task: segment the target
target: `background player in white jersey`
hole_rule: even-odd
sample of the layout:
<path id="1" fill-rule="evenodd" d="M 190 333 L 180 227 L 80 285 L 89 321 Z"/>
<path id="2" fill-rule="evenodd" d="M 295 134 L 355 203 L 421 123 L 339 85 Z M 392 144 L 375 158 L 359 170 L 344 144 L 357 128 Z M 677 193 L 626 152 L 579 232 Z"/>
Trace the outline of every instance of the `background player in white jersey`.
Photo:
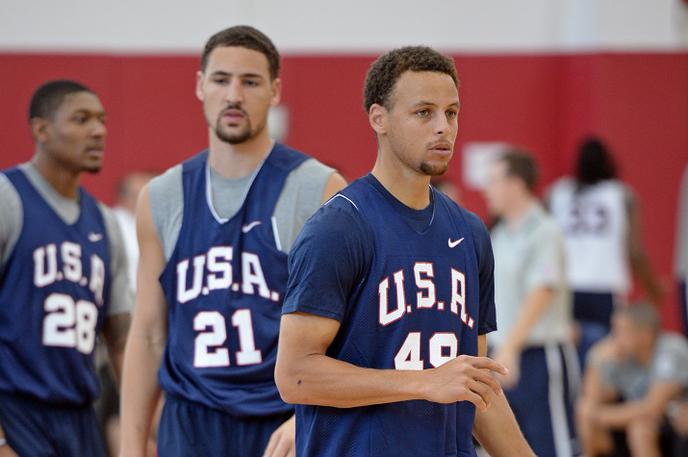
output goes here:
<path id="1" fill-rule="evenodd" d="M 115 377 L 119 380 L 132 300 L 128 284 L 127 263 L 120 230 L 112 214 L 79 186 L 81 173 L 96 173 L 101 169 L 107 132 L 104 108 L 95 93 L 77 81 L 60 80 L 47 82 L 35 91 L 30 104 L 29 119 L 35 150 L 32 160 L 0 174 L 0 353 L 0 456 L 13 455 L 10 446 L 20 455 L 98 456 L 106 454 L 91 403 L 99 392 L 93 363 L 93 350 L 97 333 L 103 331 Z"/>
<path id="2" fill-rule="evenodd" d="M 136 308 L 126 355 L 123 396 L 122 447 L 125 456 L 144 456 L 146 439 L 161 386 L 166 395 L 158 433 L 158 452 L 162 455 L 293 456 L 294 424 L 292 409 L 280 400 L 273 378 L 281 303 L 287 279 L 286 254 L 304 222 L 326 198 L 344 185 L 343 179 L 330 168 L 270 139 L 267 127 L 268 110 L 280 101 L 279 54 L 268 37 L 250 26 L 237 26 L 215 33 L 205 45 L 197 78 L 196 94 L 201 102 L 208 125 L 209 149 L 158 176 L 143 190 L 136 213 L 140 251 Z"/>
<path id="3" fill-rule="evenodd" d="M 499 307 L 497 318 L 498 330 L 489 335 L 488 340 L 495 360 L 509 369 L 509 375 L 502 381 L 507 397 L 523 433 L 537 455 L 567 457 L 577 454 L 573 439 L 573 409 L 578 383 L 578 361 L 570 339 L 571 312 L 569 291 L 566 282 L 563 238 L 557 224 L 544 210 L 534 194 L 538 175 L 536 163 L 529 153 L 516 149 L 509 149 L 492 165 L 486 196 L 489 208 L 501 220 L 493 227 L 491 235 L 495 258 L 495 300 Z"/>
<path id="4" fill-rule="evenodd" d="M 573 292 L 573 307 L 574 317 L 578 324 L 578 342 L 579 354 L 582 364 L 589 347 L 609 332 L 613 307 L 626 303 L 632 280 L 632 272 L 636 274 L 652 302 L 658 305 L 662 295 L 662 289 L 653 271 L 642 241 L 639 208 L 633 192 L 618 178 L 615 163 L 605 144 L 600 139 L 588 138 L 581 143 L 576 163 L 575 176 L 562 178 L 551 187 L 548 200 L 550 211 L 561 227 L 565 238 L 568 282 Z"/>

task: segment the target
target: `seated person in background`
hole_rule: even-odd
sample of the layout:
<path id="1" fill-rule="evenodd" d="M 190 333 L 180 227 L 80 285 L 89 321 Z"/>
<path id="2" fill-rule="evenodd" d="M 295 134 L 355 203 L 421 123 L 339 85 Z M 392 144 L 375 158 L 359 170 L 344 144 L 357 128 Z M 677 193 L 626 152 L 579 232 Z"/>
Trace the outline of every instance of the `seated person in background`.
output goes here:
<path id="1" fill-rule="evenodd" d="M 668 333 L 661 330 L 659 317 L 654 307 L 645 303 L 617 309 L 612 320 L 612 334 L 592 347 L 584 378 L 582 395 L 577 408 L 577 424 L 585 455 L 589 457 L 607 455 L 621 455 L 622 450 L 614 448 L 614 432 L 624 432 L 627 446 L 633 456 L 660 456 L 660 436 L 667 430 L 665 413 L 671 401 L 684 397 L 688 391 L 688 343 L 681 335 Z"/>
<path id="2" fill-rule="evenodd" d="M 684 399 L 671 405 L 668 412 L 671 420 L 671 424 L 674 431 L 677 435 L 674 445 L 674 456 L 677 457 L 688 455 L 688 400 Z"/>

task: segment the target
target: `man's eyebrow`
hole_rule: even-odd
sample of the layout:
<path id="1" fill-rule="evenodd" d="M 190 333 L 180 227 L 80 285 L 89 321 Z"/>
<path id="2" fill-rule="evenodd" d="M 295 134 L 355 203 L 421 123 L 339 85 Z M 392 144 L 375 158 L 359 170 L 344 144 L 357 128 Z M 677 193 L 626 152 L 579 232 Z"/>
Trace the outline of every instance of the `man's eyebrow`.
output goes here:
<path id="1" fill-rule="evenodd" d="M 437 104 L 432 102 L 426 101 L 419 101 L 412 106 L 416 107 L 425 106 L 430 106 L 434 107 L 438 106 Z M 460 106 L 458 101 L 454 102 L 447 106 L 449 107 L 458 107 Z"/>
<path id="2" fill-rule="evenodd" d="M 417 102 L 413 105 L 414 107 L 423 106 L 437 106 L 436 104 L 432 102 L 426 101 L 420 100 L 422 101 Z"/>
<path id="3" fill-rule="evenodd" d="M 264 77 L 260 74 L 254 73 L 247 72 L 249 73 L 242 73 L 238 75 L 239 77 L 250 78 L 262 78 Z M 234 74 L 232 73 L 221 70 L 217 70 L 213 72 L 212 71 L 211 76 L 234 76 Z"/>
<path id="4" fill-rule="evenodd" d="M 103 110 L 92 110 L 85 108 L 81 108 L 76 110 L 75 110 L 73 114 L 80 114 L 95 115 L 99 116 L 104 115 L 107 113 Z"/>

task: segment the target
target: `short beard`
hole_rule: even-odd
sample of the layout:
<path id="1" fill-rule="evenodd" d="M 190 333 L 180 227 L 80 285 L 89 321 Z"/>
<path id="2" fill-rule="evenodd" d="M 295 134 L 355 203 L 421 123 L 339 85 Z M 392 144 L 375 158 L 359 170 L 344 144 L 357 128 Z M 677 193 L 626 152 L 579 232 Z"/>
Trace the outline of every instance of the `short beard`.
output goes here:
<path id="1" fill-rule="evenodd" d="M 434 166 L 426 162 L 422 162 L 418 170 L 423 174 L 427 176 L 441 176 L 447 171 L 448 167 L 448 163 L 443 165 Z"/>
<path id="2" fill-rule="evenodd" d="M 222 141 L 233 145 L 243 143 L 248 140 L 254 136 L 255 132 L 252 132 L 252 128 L 250 120 L 247 116 L 246 119 L 246 125 L 244 129 L 237 133 L 232 134 L 222 131 L 221 120 L 222 122 L 221 115 L 216 124 L 215 129 L 216 136 Z"/>

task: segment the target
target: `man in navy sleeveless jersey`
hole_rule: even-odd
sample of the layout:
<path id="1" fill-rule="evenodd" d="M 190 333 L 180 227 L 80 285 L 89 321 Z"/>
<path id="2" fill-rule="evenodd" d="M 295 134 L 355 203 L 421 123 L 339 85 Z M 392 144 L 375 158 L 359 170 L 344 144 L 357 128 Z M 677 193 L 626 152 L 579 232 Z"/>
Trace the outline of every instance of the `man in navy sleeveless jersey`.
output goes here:
<path id="1" fill-rule="evenodd" d="M 127 284 L 127 262 L 120 231 L 114 216 L 79 185 L 81 173 L 97 173 L 101 168 L 106 134 L 104 109 L 99 99 L 90 89 L 75 81 L 59 80 L 45 83 L 33 95 L 29 110 L 29 121 L 36 148 L 32 160 L 0 173 L 0 337 L 0 455 L 41 456 L 105 456 L 105 450 L 92 405 L 99 390 L 92 356 L 97 334 L 104 333 L 116 380 L 120 375 L 132 301 Z"/>
<path id="2" fill-rule="evenodd" d="M 123 394 L 122 449 L 125 456 L 144 456 L 147 436 L 161 387 L 166 396 L 158 433 L 158 454 L 166 456 L 285 456 L 294 454 L 294 423 L 292 407 L 282 402 L 273 379 L 281 308 L 287 280 L 287 254 L 303 223 L 325 200 L 346 184 L 334 170 L 284 145 L 272 142 L 266 127 L 268 110 L 279 102 L 281 87 L 279 76 L 279 54 L 268 37 L 250 26 L 236 26 L 219 32 L 208 40 L 202 55 L 196 90 L 208 124 L 209 148 L 152 180 L 142 192 L 137 213 L 140 255 L 136 310 L 126 356 Z"/>
<path id="3" fill-rule="evenodd" d="M 485 334 L 495 329 L 492 252 L 488 232 L 478 218 L 429 186 L 431 176 L 441 175 L 447 169 L 456 137 L 459 107 L 458 82 L 453 61 L 427 47 L 406 47 L 382 55 L 370 68 L 365 85 L 365 108 L 378 142 L 378 157 L 372 173 L 352 183 L 323 206 L 305 225 L 289 257 L 290 278 L 283 310 L 276 378 L 283 399 L 297 405 L 297 456 L 474 456 L 473 434 L 493 456 L 532 456 L 493 373 L 505 374 L 505 368 L 487 358 Z"/>

